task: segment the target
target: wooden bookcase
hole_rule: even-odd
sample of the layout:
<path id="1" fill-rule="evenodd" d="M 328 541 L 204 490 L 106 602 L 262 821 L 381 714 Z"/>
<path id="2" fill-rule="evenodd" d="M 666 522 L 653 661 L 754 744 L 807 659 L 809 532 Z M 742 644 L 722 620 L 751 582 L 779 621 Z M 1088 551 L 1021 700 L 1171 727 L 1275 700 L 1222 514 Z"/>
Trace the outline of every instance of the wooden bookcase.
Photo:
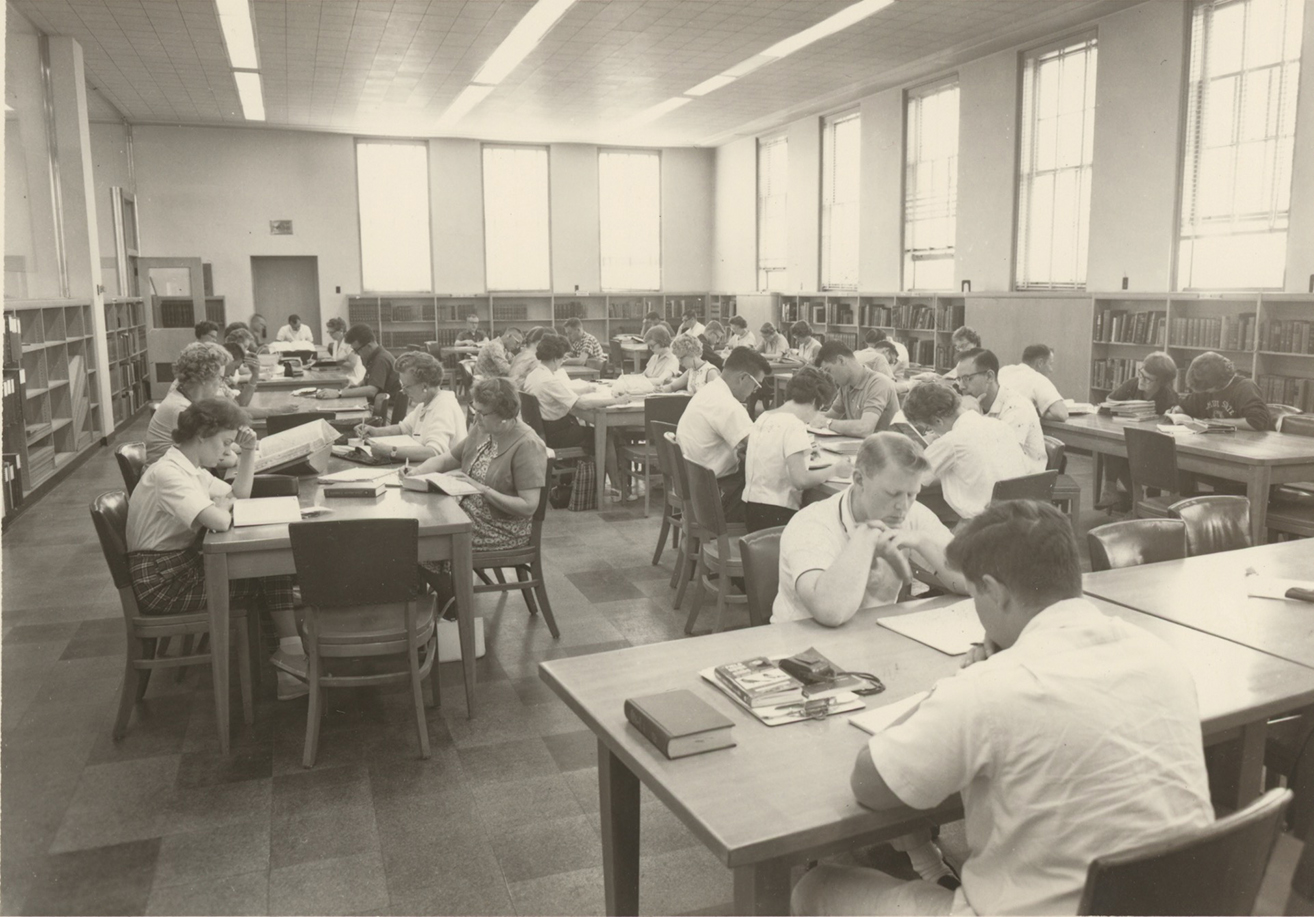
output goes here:
<path id="1" fill-rule="evenodd" d="M 138 298 L 108 299 L 104 305 L 112 415 L 115 432 L 129 424 L 146 405 L 150 399 L 150 369 L 147 351 L 147 338 L 146 311 L 144 301 Z"/>
<path id="2" fill-rule="evenodd" d="M 18 458 L 24 492 L 29 493 L 52 479 L 82 452 L 93 447 L 102 434 L 99 427 L 96 351 L 90 303 L 73 300 L 51 300 L 43 301 L 8 301 L 4 307 L 8 350 L 17 361 L 17 382 L 15 394 L 21 398 L 22 435 L 18 437 L 16 424 L 12 429 L 14 453 Z"/>
<path id="3" fill-rule="evenodd" d="M 965 297 L 958 295 L 930 293 L 886 293 L 830 292 L 830 293 L 781 294 L 777 323 L 785 333 L 795 321 L 807 321 L 818 335 L 841 341 L 854 350 L 861 349 L 863 336 L 868 329 L 879 329 L 907 346 L 911 363 L 947 371 L 952 364 L 951 332 L 964 323 L 966 308 Z"/>

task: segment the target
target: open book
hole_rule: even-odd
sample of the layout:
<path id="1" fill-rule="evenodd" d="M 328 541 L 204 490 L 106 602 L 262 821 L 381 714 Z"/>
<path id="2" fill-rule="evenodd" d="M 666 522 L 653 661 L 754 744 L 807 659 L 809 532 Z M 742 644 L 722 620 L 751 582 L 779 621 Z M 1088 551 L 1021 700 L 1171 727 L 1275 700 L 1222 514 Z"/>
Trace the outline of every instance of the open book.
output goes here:
<path id="1" fill-rule="evenodd" d="M 323 453 L 322 467 L 316 466 L 319 471 L 327 471 L 327 456 L 332 444 L 340 434 L 323 419 L 311 423 L 303 424 L 265 437 L 258 442 L 258 452 L 254 470 L 258 473 L 274 470 Z"/>
<path id="2" fill-rule="evenodd" d="M 455 496 L 473 495 L 479 493 L 478 489 L 465 480 L 446 473 L 433 472 L 428 474 L 407 476 L 402 478 L 402 485 L 404 489 L 422 492 L 431 492 Z"/>
<path id="3" fill-rule="evenodd" d="M 1159 428 L 1165 432 L 1172 432 L 1172 427 L 1177 426 L 1195 433 L 1209 433 L 1228 434 L 1236 432 L 1236 427 L 1229 423 L 1204 419 L 1194 419 L 1182 414 L 1170 414 L 1165 415 L 1170 424 L 1160 424 Z"/>

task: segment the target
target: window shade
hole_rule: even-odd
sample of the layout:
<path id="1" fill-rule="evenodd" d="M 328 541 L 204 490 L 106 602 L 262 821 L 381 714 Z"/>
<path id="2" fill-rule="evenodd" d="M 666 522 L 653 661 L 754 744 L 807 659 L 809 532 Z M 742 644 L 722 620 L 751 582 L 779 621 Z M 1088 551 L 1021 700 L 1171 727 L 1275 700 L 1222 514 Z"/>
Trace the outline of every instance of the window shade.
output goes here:
<path id="1" fill-rule="evenodd" d="M 549 246 L 548 156 L 545 147 L 491 146 L 483 147 L 483 180 L 486 282 L 489 290 L 549 290 L 551 285 Z"/>
<path id="2" fill-rule="evenodd" d="M 402 292 L 431 291 L 432 285 L 427 144 L 423 142 L 387 142 L 361 141 L 357 144 L 357 181 L 363 290 L 371 292 Z"/>
<path id="3" fill-rule="evenodd" d="M 758 289 L 768 291 L 782 291 L 786 288 L 788 247 L 788 192 L 788 148 L 786 138 L 782 136 L 759 141 L 757 171 Z"/>
<path id="4" fill-rule="evenodd" d="M 903 284 L 905 289 L 949 289 L 953 287 L 956 225 L 959 93 L 958 85 L 955 81 L 936 85 L 908 94 L 905 160 L 904 254 Z"/>
<path id="5" fill-rule="evenodd" d="M 601 284 L 604 290 L 656 290 L 660 288 L 661 268 L 661 212 L 660 155 L 652 151 L 601 151 L 599 157 L 600 249 Z"/>
<path id="6" fill-rule="evenodd" d="M 859 186 L 860 170 L 860 119 L 857 112 L 827 120 L 823 129 L 822 156 L 821 273 L 822 289 L 856 290 L 858 282 Z"/>

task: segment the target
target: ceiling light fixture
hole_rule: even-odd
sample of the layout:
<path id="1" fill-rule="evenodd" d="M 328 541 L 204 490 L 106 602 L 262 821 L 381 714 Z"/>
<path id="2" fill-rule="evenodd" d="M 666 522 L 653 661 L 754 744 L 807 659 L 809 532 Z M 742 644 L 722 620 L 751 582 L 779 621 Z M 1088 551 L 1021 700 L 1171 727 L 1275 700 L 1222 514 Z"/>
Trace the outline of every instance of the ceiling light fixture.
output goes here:
<path id="1" fill-rule="evenodd" d="M 700 97 L 735 81 L 736 76 L 729 76 L 725 74 L 721 74 L 712 77 L 692 88 L 684 92 L 685 96 Z"/>
<path id="2" fill-rule="evenodd" d="M 625 127 L 630 128 L 641 126 L 659 118 L 670 112 L 694 100 L 688 96 L 677 96 L 666 100 L 641 112 L 627 121 Z"/>
<path id="3" fill-rule="evenodd" d="M 472 83 L 483 85 L 497 85 L 518 66 L 538 44 L 576 0 L 538 0 L 516 25 L 474 76 Z"/>
<path id="4" fill-rule="evenodd" d="M 253 27 L 248 0 L 214 0 L 231 66 L 235 69 L 250 70 L 258 69 Z"/>
<path id="5" fill-rule="evenodd" d="M 441 128 L 449 128 L 462 119 L 467 113 L 487 96 L 496 87 L 489 85 L 480 85 L 470 84 L 462 91 L 439 119 L 437 126 Z"/>
<path id="6" fill-rule="evenodd" d="M 234 71 L 235 78 L 244 116 L 248 120 L 263 122 L 266 118 L 259 72 L 251 71 Z"/>

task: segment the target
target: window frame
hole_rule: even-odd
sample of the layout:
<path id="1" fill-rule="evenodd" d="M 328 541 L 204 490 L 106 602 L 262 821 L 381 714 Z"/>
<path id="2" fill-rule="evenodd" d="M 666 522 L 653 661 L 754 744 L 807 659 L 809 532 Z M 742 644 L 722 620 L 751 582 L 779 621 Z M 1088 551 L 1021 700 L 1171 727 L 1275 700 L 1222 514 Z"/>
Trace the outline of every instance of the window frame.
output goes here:
<path id="1" fill-rule="evenodd" d="M 923 290 L 953 290 L 953 279 L 947 287 L 918 286 L 910 276 L 917 261 L 944 260 L 954 261 L 956 257 L 957 177 L 961 146 L 961 133 L 956 136 L 955 150 L 952 157 L 954 173 L 950 182 L 949 218 L 953 221 L 952 243 L 946 248 L 911 248 L 909 242 L 911 223 L 910 212 L 912 191 L 909 173 L 913 164 L 909 159 L 914 135 L 912 109 L 915 102 L 918 106 L 916 131 L 921 131 L 923 120 L 919 104 L 928 98 L 951 90 L 959 94 L 954 105 L 961 122 L 961 97 L 959 75 L 953 72 L 905 91 L 903 105 L 904 125 L 903 148 L 903 209 L 901 227 L 901 288 L 904 292 Z M 919 159 L 918 163 L 927 162 Z"/>
<path id="2" fill-rule="evenodd" d="M 784 131 L 758 138 L 755 153 L 755 200 L 756 210 L 755 219 L 756 237 L 755 260 L 757 279 L 757 289 L 764 292 L 784 292 L 788 283 L 788 154 L 788 135 Z M 763 240 L 763 206 L 764 198 L 762 193 L 763 153 L 765 149 L 778 145 L 784 148 L 783 192 L 779 195 L 783 200 L 779 217 L 784 222 L 785 240 L 785 249 L 781 258 L 781 265 L 777 267 L 764 267 L 762 258 Z M 771 275 L 778 275 L 781 286 L 772 288 Z M 767 196 L 774 199 L 776 194 Z"/>
<path id="3" fill-rule="evenodd" d="M 860 108 L 852 107 L 823 118 L 820 151 L 820 182 L 819 283 L 821 291 L 856 292 L 860 281 L 861 182 L 861 157 L 862 153 L 861 134 L 862 125 Z M 857 147 L 855 156 L 858 171 L 854 177 L 854 196 L 852 200 L 855 221 L 853 250 L 854 257 L 852 282 L 832 282 L 830 276 L 832 247 L 830 243 L 833 236 L 831 224 L 835 202 L 827 202 L 826 182 L 827 168 L 827 135 L 834 137 L 839 125 L 853 123 L 856 129 Z"/>
<path id="4" fill-rule="evenodd" d="M 598 147 L 599 238 L 599 283 L 601 291 L 607 293 L 648 293 L 661 291 L 664 263 L 664 247 L 663 242 L 664 214 L 662 204 L 662 156 L 661 149 L 620 147 Z M 605 228 L 603 224 L 602 211 L 604 197 L 602 159 L 605 155 L 638 155 L 651 156 L 656 162 L 657 232 L 656 275 L 656 285 L 652 287 L 611 287 L 606 282 L 606 271 Z"/>
<path id="5" fill-rule="evenodd" d="M 485 290 L 490 293 L 550 293 L 553 289 L 551 170 L 550 150 L 548 145 L 495 142 L 481 142 L 480 147 L 480 162 L 481 198 L 483 225 L 483 245 Z M 533 150 L 541 152 L 544 158 L 544 189 L 547 222 L 545 227 L 547 272 L 546 285 L 542 287 L 499 287 L 492 284 L 489 277 L 488 198 L 487 166 L 486 151 L 491 149 Z"/>
<path id="6" fill-rule="evenodd" d="M 1018 142 L 1015 175 L 1015 223 L 1013 236 L 1014 256 L 1012 278 L 1014 290 L 1085 290 L 1089 272 L 1090 219 L 1094 164 L 1095 101 L 1098 82 L 1098 29 L 1085 29 L 1022 52 L 1019 77 Z M 1086 67 L 1085 83 L 1087 100 L 1084 106 L 1081 139 L 1082 161 L 1077 167 L 1058 167 L 1060 139 L 1055 129 L 1055 168 L 1026 172 L 1026 166 L 1034 159 L 1039 112 L 1027 109 L 1036 94 L 1033 76 L 1043 59 L 1056 55 L 1061 58 L 1071 51 L 1090 55 Z M 1077 202 L 1080 208 L 1084 199 L 1084 215 L 1079 212 L 1074 225 L 1076 236 L 1073 252 L 1074 261 L 1074 281 L 1054 281 L 1051 249 L 1051 269 L 1047 280 L 1033 280 L 1028 262 L 1027 244 L 1031 235 L 1029 208 L 1035 176 L 1040 171 L 1054 176 L 1071 171 L 1086 172 L 1084 179 L 1078 174 Z M 1051 238 L 1057 207 L 1052 207 L 1050 212 Z"/>
<path id="7" fill-rule="evenodd" d="M 358 234 L 358 254 L 362 293 L 433 293 L 435 289 L 433 247 L 433 215 L 431 177 L 431 160 L 428 140 L 419 138 L 388 138 L 356 136 L 353 151 L 355 160 L 354 174 L 357 210 Z M 367 274 L 365 260 L 365 223 L 361 206 L 360 167 L 360 147 L 365 146 L 417 146 L 423 148 L 425 165 L 424 172 L 424 197 L 427 216 L 425 222 L 428 238 L 425 248 L 427 265 L 428 287 L 415 290 L 371 289 L 366 282 Z"/>

